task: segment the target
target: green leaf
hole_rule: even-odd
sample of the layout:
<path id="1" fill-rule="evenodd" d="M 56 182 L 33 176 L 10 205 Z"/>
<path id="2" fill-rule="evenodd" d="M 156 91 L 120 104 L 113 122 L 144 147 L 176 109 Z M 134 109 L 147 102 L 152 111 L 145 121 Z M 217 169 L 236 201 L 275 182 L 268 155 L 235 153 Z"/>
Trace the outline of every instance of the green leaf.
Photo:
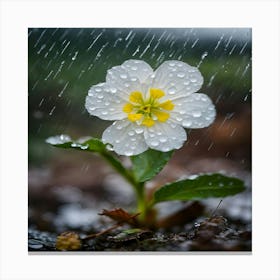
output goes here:
<path id="1" fill-rule="evenodd" d="M 100 140 L 96 138 L 92 138 L 85 141 L 78 142 L 76 141 L 68 141 L 63 143 L 59 143 L 59 137 L 62 137 L 60 136 L 55 136 L 47 139 L 46 142 L 56 147 L 68 149 L 75 149 L 85 151 L 96 152 L 101 153 L 105 151 L 106 149 L 106 145 Z M 64 136 L 66 139 L 67 140 L 69 139 Z"/>
<path id="2" fill-rule="evenodd" d="M 133 165 L 132 170 L 134 177 L 137 182 L 144 182 L 152 178 L 160 172 L 166 164 L 171 157 L 173 152 L 174 151 L 166 152 L 166 153 L 150 149 L 143 153 L 135 156 L 132 156 L 131 159 Z"/>
<path id="3" fill-rule="evenodd" d="M 195 200 L 202 199 L 210 197 L 224 197 L 237 194 L 245 189 L 243 181 L 236 178 L 230 177 L 225 176 L 220 174 L 212 174 L 210 175 L 205 175 L 199 176 L 194 179 L 188 179 L 168 184 L 164 186 L 158 190 L 154 193 L 154 203 L 165 201 L 178 200 Z"/>

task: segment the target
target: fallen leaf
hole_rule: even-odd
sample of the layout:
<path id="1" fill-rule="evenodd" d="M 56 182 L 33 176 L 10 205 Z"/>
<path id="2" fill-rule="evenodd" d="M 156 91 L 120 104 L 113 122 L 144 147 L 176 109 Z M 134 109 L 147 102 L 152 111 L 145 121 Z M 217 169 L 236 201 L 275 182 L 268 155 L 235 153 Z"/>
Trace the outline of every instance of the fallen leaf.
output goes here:
<path id="1" fill-rule="evenodd" d="M 130 225 L 137 226 L 138 224 L 136 217 L 141 213 L 133 214 L 131 214 L 127 212 L 121 208 L 115 208 L 117 209 L 109 210 L 103 209 L 103 212 L 99 213 L 99 215 L 103 215 L 108 217 L 117 222 L 121 224 L 124 223 L 126 223 Z"/>

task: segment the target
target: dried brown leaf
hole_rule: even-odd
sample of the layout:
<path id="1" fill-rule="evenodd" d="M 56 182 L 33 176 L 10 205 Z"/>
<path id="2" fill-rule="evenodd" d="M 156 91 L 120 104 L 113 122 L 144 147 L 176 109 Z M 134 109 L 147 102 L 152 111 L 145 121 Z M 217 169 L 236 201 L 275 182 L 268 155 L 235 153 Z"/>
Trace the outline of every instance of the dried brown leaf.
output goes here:
<path id="1" fill-rule="evenodd" d="M 99 215 L 103 215 L 108 217 L 117 222 L 121 224 L 124 223 L 126 223 L 130 225 L 137 226 L 138 224 L 136 217 L 141 213 L 133 214 L 131 214 L 127 212 L 121 208 L 115 208 L 117 209 L 109 210 L 103 209 L 103 212 L 99 213 Z"/>

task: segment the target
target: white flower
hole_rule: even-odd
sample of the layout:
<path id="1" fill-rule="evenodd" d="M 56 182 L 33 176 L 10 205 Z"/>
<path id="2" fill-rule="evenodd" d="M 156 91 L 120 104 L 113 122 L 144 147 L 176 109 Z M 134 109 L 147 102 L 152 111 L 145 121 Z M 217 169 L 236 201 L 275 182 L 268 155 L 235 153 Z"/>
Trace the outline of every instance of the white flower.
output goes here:
<path id="1" fill-rule="evenodd" d="M 165 152 L 182 147 L 187 138 L 184 128 L 201 128 L 209 126 L 214 120 L 216 115 L 215 108 L 211 100 L 204 94 L 194 92 L 198 91 L 203 83 L 203 78 L 198 69 L 183 62 L 174 60 L 166 61 L 154 72 L 146 62 L 138 60 L 127 60 L 122 65 L 111 68 L 107 73 L 106 78 L 106 82 L 95 85 L 91 87 L 86 98 L 85 106 L 90 114 L 105 120 L 116 120 L 113 124 L 104 131 L 102 138 L 102 142 L 111 144 L 115 152 L 121 155 L 131 156 L 139 154 L 145 151 L 149 148 Z"/>

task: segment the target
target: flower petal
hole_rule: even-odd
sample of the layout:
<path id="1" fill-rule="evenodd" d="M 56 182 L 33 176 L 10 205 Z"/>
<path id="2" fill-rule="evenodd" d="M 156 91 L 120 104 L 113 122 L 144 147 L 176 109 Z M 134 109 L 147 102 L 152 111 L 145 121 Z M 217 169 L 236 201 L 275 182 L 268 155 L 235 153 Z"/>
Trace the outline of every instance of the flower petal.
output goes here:
<path id="1" fill-rule="evenodd" d="M 162 64 L 159 67 L 155 72 L 151 87 L 155 88 L 159 88 L 163 90 L 166 95 L 163 99 L 168 99 L 172 100 L 180 97 L 189 95 L 195 92 L 200 89 L 203 83 L 203 78 L 201 74 L 197 68 L 191 66 L 186 63 L 179 61 L 173 60 L 169 60 L 171 61 L 166 61 Z"/>
<path id="2" fill-rule="evenodd" d="M 108 143 L 112 145 L 115 152 L 120 155 L 130 156 L 139 154 L 147 150 L 148 148 L 147 144 L 145 143 L 143 133 L 144 129 L 136 124 L 126 120 L 118 121 L 115 122 L 103 132 L 102 139 L 103 143 Z"/>
<path id="3" fill-rule="evenodd" d="M 101 83 L 91 87 L 86 98 L 85 106 L 89 114 L 93 115 L 105 120 L 118 120 L 126 118 L 127 114 L 123 111 L 123 107 L 126 101 L 121 99 L 120 97 L 116 95 L 111 92 L 109 86 L 105 83 Z"/>
<path id="4" fill-rule="evenodd" d="M 149 76 L 153 73 L 153 69 L 150 66 L 150 65 L 145 62 L 141 60 L 137 60 L 131 59 L 126 61 L 120 66 L 125 68 L 131 77 L 137 77 L 140 82 L 143 83 L 144 83 Z"/>
<path id="5" fill-rule="evenodd" d="M 190 95 L 186 97 L 180 98 L 172 101 L 175 105 L 170 117 L 173 121 L 181 125 L 186 128 L 201 128 L 209 126 L 214 120 L 216 115 L 215 107 L 212 102 L 210 98 L 206 95 L 201 93 L 196 93 Z"/>
<path id="6" fill-rule="evenodd" d="M 182 126 L 171 122 L 159 123 L 158 121 L 154 126 L 146 128 L 144 134 L 145 140 L 147 144 L 150 148 L 164 152 L 170 151 L 174 149 L 178 149 L 182 147 L 187 138 L 187 136 L 185 131 Z"/>
<path id="7" fill-rule="evenodd" d="M 122 65 L 113 67 L 107 71 L 106 79 L 106 83 L 111 86 L 111 91 L 122 97 L 127 99 L 131 92 L 139 91 L 140 92 L 145 92 L 147 89 L 147 85 L 143 83 L 152 72 L 151 68 L 148 64 L 143 61 L 135 60 L 126 60 Z"/>

